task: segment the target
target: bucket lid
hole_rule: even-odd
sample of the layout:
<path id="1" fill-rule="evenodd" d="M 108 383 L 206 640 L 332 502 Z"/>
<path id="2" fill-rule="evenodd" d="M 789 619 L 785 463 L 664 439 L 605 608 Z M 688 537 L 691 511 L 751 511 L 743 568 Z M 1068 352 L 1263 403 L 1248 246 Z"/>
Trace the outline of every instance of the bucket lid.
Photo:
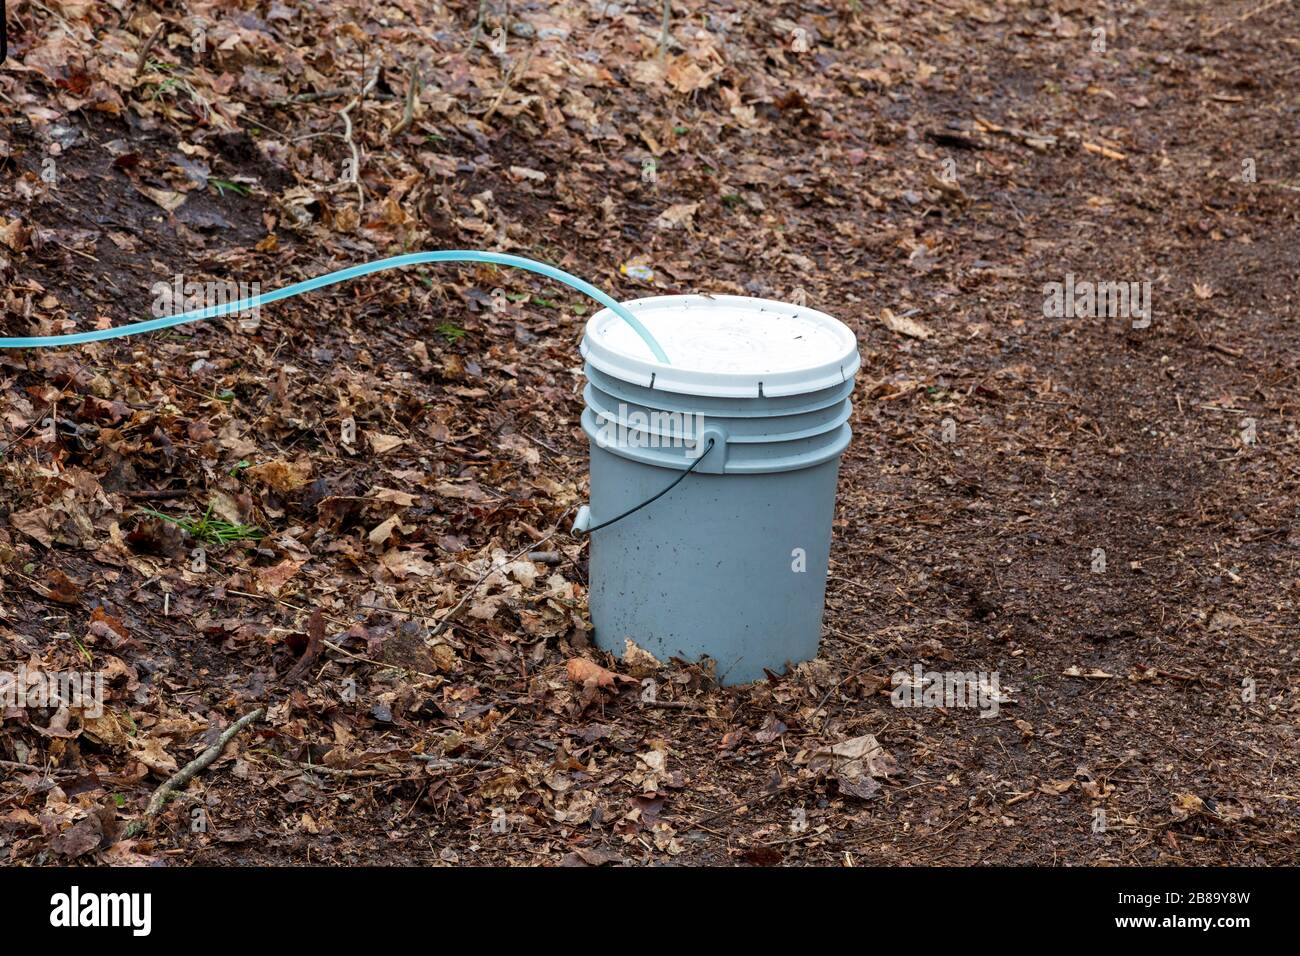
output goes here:
<path id="1" fill-rule="evenodd" d="M 810 308 L 753 297 L 686 295 L 641 298 L 623 303 L 656 337 L 672 364 L 659 363 L 633 328 L 608 308 L 596 313 L 587 323 L 580 353 L 594 368 L 621 380 L 647 387 L 691 395 L 725 397 L 774 397 L 807 393 L 837 385 L 854 376 L 860 364 L 854 333 L 839 320 Z"/>

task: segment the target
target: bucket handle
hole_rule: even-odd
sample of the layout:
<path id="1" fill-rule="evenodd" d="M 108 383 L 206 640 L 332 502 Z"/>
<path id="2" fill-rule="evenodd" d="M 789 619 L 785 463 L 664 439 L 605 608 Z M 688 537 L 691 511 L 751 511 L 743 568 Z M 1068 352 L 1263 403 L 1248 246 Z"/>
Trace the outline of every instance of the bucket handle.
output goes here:
<path id="1" fill-rule="evenodd" d="M 698 457 L 671 483 L 652 497 L 617 516 L 609 520 L 593 526 L 590 525 L 591 518 L 590 507 L 585 504 L 580 508 L 571 532 L 575 537 L 588 536 L 598 530 L 608 527 L 655 502 L 672 490 L 693 471 L 708 455 L 715 446 L 717 440 L 713 437 L 709 437 L 704 452 Z"/>

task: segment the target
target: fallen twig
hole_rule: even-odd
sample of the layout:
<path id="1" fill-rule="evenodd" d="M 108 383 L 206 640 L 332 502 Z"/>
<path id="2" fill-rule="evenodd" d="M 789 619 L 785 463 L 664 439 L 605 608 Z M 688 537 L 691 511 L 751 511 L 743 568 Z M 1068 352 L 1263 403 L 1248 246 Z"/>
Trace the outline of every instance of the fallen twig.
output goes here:
<path id="1" fill-rule="evenodd" d="M 250 724 L 260 719 L 265 713 L 264 708 L 258 708 L 231 724 L 211 746 L 160 786 L 153 794 L 142 818 L 132 823 L 127 830 L 127 837 L 135 836 L 146 828 L 148 824 L 160 811 L 171 794 L 188 784 L 195 776 L 214 762 L 233 738 Z"/>
<path id="2" fill-rule="evenodd" d="M 415 103 L 422 87 L 418 61 L 412 61 L 408 71 L 408 86 L 403 117 L 388 133 L 390 138 L 406 130 L 413 123 Z"/>
<path id="3" fill-rule="evenodd" d="M 1215 38 L 1224 32 L 1242 23 L 1260 13 L 1266 11 L 1283 3 L 1289 2 L 1289 0 L 1269 0 L 1260 6 L 1256 7 L 1234 20 L 1229 21 L 1205 35 L 1204 39 L 1209 40 Z"/>
<path id="4" fill-rule="evenodd" d="M 670 31 L 671 17 L 671 0 L 663 0 L 661 20 L 661 29 L 659 42 L 658 55 L 661 62 L 665 60 L 671 37 Z"/>
<path id="5" fill-rule="evenodd" d="M 1085 140 L 1082 144 L 1084 150 L 1117 161 L 1125 161 L 1127 158 L 1125 154 L 1119 151 L 1097 144 Z"/>
<path id="6" fill-rule="evenodd" d="M 772 790 L 746 800 L 739 801 L 703 817 L 699 817 L 679 829 L 688 831 L 746 807 L 752 807 L 778 796 L 803 787 L 816 781 L 816 776 L 804 778 L 796 778 Z"/>
<path id="7" fill-rule="evenodd" d="M 529 49 L 522 61 L 517 60 L 507 73 L 502 87 L 491 106 L 481 120 L 485 123 L 490 120 L 500 106 L 505 95 L 510 91 L 516 74 L 522 76 L 530 64 L 533 56 L 533 50 Z"/>
<path id="8" fill-rule="evenodd" d="M 499 566 L 489 558 L 489 566 L 459 600 L 430 633 L 429 638 L 436 637 L 451 624 L 455 616 L 470 598 L 474 595 L 485 580 L 495 571 L 500 570 Z M 532 551 L 538 550 L 542 544 L 554 537 L 558 532 L 558 527 L 541 539 L 526 546 L 511 556 L 507 563 L 517 560 L 522 556 Z"/>
<path id="9" fill-rule="evenodd" d="M 426 754 L 413 754 L 411 758 L 421 761 L 434 768 L 447 768 L 453 766 L 467 766 L 473 769 L 494 769 L 506 766 L 505 762 L 493 759 L 473 757 L 450 757 Z"/>
<path id="10" fill-rule="evenodd" d="M 353 136 L 353 127 L 349 114 L 362 100 L 378 81 L 379 69 L 377 69 L 358 95 L 339 111 L 339 116 L 343 120 L 345 128 L 343 137 L 351 152 L 351 160 L 350 177 L 346 182 L 356 185 L 359 200 L 358 213 L 364 209 L 364 193 L 359 174 L 360 155 Z"/>
<path id="11" fill-rule="evenodd" d="M 477 13 L 476 21 L 468 43 L 464 51 L 466 55 L 473 49 L 478 40 L 485 22 L 487 11 L 487 0 L 480 0 Z"/>
<path id="12" fill-rule="evenodd" d="M 134 73 L 134 78 L 138 79 L 143 72 L 148 59 L 148 54 L 166 28 L 166 22 L 162 20 L 147 39 L 144 41 L 139 50 L 137 66 Z"/>

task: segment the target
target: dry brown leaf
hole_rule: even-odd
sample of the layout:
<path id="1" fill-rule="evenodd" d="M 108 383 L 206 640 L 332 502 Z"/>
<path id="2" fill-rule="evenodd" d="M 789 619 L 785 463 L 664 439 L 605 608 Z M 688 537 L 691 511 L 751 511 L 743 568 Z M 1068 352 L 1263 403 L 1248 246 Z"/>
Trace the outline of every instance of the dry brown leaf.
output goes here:
<path id="1" fill-rule="evenodd" d="M 657 672 L 662 669 L 663 665 L 653 654 L 639 646 L 630 639 L 625 639 L 625 649 L 621 659 L 633 677 L 646 677 Z"/>
<path id="2" fill-rule="evenodd" d="M 166 751 L 163 741 L 158 737 L 131 738 L 129 744 L 134 758 L 153 771 L 164 774 L 174 774 L 178 769 L 177 761 Z"/>
<path id="3" fill-rule="evenodd" d="M 258 569 L 255 573 L 259 589 L 264 593 L 274 596 L 278 596 L 287 584 L 296 574 L 304 562 L 296 561 L 292 559 L 286 559 L 275 565 Z"/>
<path id="4" fill-rule="evenodd" d="M 690 203 L 674 204 L 663 211 L 655 221 L 656 227 L 663 229 L 670 229 L 682 226 L 689 226 L 700 204 L 696 203 Z"/>
<path id="5" fill-rule="evenodd" d="M 395 532 L 400 532 L 405 530 L 398 515 L 394 515 L 372 529 L 368 535 L 368 541 L 374 547 L 379 548 L 388 542 Z"/>
<path id="6" fill-rule="evenodd" d="M 248 478 L 277 492 L 284 494 L 296 492 L 311 482 L 311 465 L 309 460 L 301 459 L 296 462 L 289 462 L 283 459 L 277 458 L 248 468 L 245 473 Z"/>
<path id="7" fill-rule="evenodd" d="M 1076 666 L 1071 666 L 1062 672 L 1063 676 L 1079 678 L 1094 679 L 1100 679 L 1115 678 L 1117 675 L 1095 668 L 1086 671 Z"/>
<path id="8" fill-rule="evenodd" d="M 186 202 L 187 195 L 173 190 L 159 189 L 135 184 L 135 189 L 150 199 L 167 212 L 173 212 Z"/>
<path id="9" fill-rule="evenodd" d="M 597 686 L 603 688 L 613 688 L 619 681 L 635 683 L 635 679 L 619 674 L 583 658 L 570 658 L 566 665 L 566 672 L 569 680 L 581 684 L 592 682 Z"/>
<path id="10" fill-rule="evenodd" d="M 370 443 L 373 453 L 377 455 L 382 455 L 397 448 L 406 443 L 406 440 L 397 436 L 380 434 L 370 436 Z"/>
<path id="11" fill-rule="evenodd" d="M 892 331 L 906 336 L 923 340 L 928 339 L 932 333 L 928 328 L 906 316 L 896 316 L 890 309 L 882 309 L 880 315 L 881 322 Z"/>
<path id="12" fill-rule="evenodd" d="M 897 762 L 879 743 L 873 734 L 866 734 L 826 747 L 822 747 L 813 752 L 807 762 L 810 768 L 819 772 L 831 772 L 844 792 L 863 799 L 873 796 L 881 788 L 875 779 L 887 777 L 897 772 Z"/>

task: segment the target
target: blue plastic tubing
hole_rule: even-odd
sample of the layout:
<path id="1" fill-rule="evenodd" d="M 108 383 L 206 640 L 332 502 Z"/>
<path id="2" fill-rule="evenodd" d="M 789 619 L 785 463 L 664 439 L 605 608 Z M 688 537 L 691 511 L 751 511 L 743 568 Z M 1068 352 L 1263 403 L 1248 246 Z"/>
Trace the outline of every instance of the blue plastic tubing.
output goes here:
<path id="1" fill-rule="evenodd" d="M 13 349 L 60 347 L 79 345 L 151 332 L 197 321 L 244 311 L 331 285 L 390 269 L 436 262 L 480 262 L 519 268 L 545 276 L 581 292 L 610 309 L 632 327 L 660 362 L 672 364 L 658 342 L 645 326 L 626 308 L 598 288 L 582 279 L 546 264 L 515 255 L 471 250 L 446 250 L 421 252 L 391 257 L 351 267 L 235 302 L 112 328 L 54 336 L 0 338 L 0 348 Z"/>

